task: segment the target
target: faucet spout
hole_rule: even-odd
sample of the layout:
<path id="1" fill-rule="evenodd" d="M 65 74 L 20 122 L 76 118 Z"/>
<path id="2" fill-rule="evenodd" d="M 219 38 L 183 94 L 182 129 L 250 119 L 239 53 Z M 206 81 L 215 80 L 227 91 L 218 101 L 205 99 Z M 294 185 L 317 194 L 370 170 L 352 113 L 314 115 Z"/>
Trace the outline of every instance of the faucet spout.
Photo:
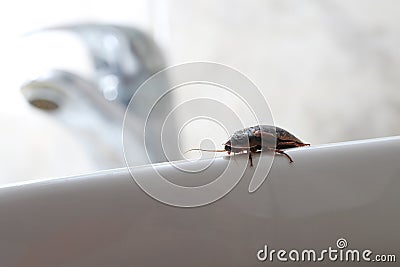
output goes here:
<path id="1" fill-rule="evenodd" d="M 50 28 L 38 32 L 49 35 L 55 32 L 64 32 L 73 33 L 88 52 L 92 67 L 92 76 L 84 77 L 77 72 L 50 66 L 49 70 L 25 81 L 21 87 L 22 93 L 31 105 L 44 111 L 63 124 L 77 136 L 92 158 L 103 168 L 112 168 L 124 166 L 125 162 L 123 154 L 122 135 L 122 125 L 126 108 L 132 96 L 140 85 L 153 74 L 163 69 L 165 65 L 162 54 L 153 41 L 145 34 L 131 27 L 95 24 L 80 24 Z M 143 132 L 139 129 L 131 127 L 133 129 L 124 129 L 124 133 L 134 140 Z M 148 163 L 148 156 L 137 153 L 135 161 L 138 165 Z M 158 163 L 165 158 L 150 148 L 149 153 L 155 154 L 150 157 Z M 134 114 L 130 119 L 140 121 L 145 120 L 144 114 Z M 136 146 L 144 146 L 138 142 L 132 142 Z M 167 86 L 167 81 L 159 86 Z M 133 122 L 128 125 L 141 125 Z M 31 33 L 28 37 L 36 33 Z"/>

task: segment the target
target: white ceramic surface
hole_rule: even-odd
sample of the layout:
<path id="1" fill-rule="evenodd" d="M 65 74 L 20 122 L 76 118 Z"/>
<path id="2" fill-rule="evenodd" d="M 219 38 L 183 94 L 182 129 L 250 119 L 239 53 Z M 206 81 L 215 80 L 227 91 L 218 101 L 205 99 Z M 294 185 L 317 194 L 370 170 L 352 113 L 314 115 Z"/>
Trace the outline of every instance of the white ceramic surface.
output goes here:
<path id="1" fill-rule="evenodd" d="M 238 185 L 227 195 L 215 203 L 197 208 L 178 208 L 163 204 L 146 195 L 133 181 L 127 169 L 110 170 L 89 175 L 28 182 L 0 187 L 0 266 L 62 267 L 87 266 L 283 266 L 283 263 L 257 261 L 256 254 L 265 244 L 276 249 L 303 249 L 307 248 L 322 249 L 335 246 L 337 238 L 346 238 L 350 247 L 362 250 L 368 248 L 376 253 L 399 254 L 400 240 L 400 137 L 384 138 L 294 149 L 289 151 L 295 162 L 290 165 L 285 157 L 276 157 L 267 179 L 255 193 L 249 194 L 248 189 L 251 175 L 254 169 L 249 167 Z M 176 182 L 192 181 L 190 175 L 184 174 L 166 162 L 155 166 L 176 178 Z M 216 170 L 225 167 L 232 157 L 220 157 L 210 166 Z M 151 165 L 135 169 L 146 179 L 156 179 L 150 175 Z M 246 155 L 236 155 L 235 161 L 247 161 Z M 351 263 L 335 263 L 334 266 L 349 266 Z M 296 266 L 310 266 L 304 263 L 292 263 Z M 200 175 L 197 179 L 210 180 Z M 255 163 L 264 158 L 255 157 Z M 369 266 L 379 265 L 370 262 Z"/>

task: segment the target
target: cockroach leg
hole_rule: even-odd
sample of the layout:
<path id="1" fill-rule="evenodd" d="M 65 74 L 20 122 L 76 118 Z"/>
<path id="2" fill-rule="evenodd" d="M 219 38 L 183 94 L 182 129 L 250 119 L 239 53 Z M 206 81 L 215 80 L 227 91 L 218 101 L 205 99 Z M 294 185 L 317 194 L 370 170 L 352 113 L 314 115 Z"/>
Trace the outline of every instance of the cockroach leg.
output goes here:
<path id="1" fill-rule="evenodd" d="M 294 162 L 293 161 L 291 157 L 286 153 L 282 150 L 278 149 L 275 149 L 274 151 L 279 154 L 284 155 L 288 158 L 290 163 Z"/>
<path id="2" fill-rule="evenodd" d="M 249 155 L 249 158 L 250 166 L 253 167 L 252 154 L 252 152 L 250 151 L 248 151 Z"/>

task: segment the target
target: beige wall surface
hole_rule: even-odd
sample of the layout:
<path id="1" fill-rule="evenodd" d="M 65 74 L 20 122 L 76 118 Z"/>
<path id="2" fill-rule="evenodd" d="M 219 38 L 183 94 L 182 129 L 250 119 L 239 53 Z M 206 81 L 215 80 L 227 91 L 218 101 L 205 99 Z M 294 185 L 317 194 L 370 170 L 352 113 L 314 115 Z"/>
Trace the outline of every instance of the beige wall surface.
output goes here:
<path id="1" fill-rule="evenodd" d="M 180 0 L 118 1 L 63 1 L 55 7 L 53 1 L 32 1 L 26 8 L 18 8 L 25 3 L 17 3 L 9 10 L 2 10 L 2 36 L 4 59 L 0 66 L 4 81 L 3 96 L 0 100 L 1 148 L 0 183 L 75 174 L 101 169 L 85 152 L 80 146 L 76 136 L 70 136 L 67 130 L 50 119 L 26 106 L 19 91 L 17 78 L 21 64 L 25 64 L 12 42 L 21 34 L 42 27 L 74 22 L 93 21 L 128 24 L 144 30 L 154 38 L 164 52 L 168 66 L 193 61 L 211 61 L 228 65 L 247 75 L 259 88 L 268 100 L 276 124 L 289 130 L 305 141 L 318 144 L 396 135 L 400 135 L 400 16 L 400 2 L 388 0 L 380 1 L 349 1 L 331 0 L 327 1 L 261 0 L 184 1 Z M 202 139 L 202 131 L 197 131 L 197 138 Z"/>

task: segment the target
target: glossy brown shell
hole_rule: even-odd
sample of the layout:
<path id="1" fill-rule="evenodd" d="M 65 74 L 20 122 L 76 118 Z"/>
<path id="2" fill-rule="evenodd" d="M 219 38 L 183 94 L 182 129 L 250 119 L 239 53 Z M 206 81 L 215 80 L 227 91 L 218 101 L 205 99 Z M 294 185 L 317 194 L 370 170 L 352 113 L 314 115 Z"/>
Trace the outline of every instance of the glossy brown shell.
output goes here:
<path id="1" fill-rule="evenodd" d="M 249 150 L 254 151 L 265 149 L 284 149 L 297 147 L 309 145 L 304 143 L 299 139 L 289 132 L 279 127 L 267 125 L 259 125 L 247 128 L 234 132 L 230 139 L 225 145 L 231 146 L 233 152 L 240 152 L 245 150 Z"/>

